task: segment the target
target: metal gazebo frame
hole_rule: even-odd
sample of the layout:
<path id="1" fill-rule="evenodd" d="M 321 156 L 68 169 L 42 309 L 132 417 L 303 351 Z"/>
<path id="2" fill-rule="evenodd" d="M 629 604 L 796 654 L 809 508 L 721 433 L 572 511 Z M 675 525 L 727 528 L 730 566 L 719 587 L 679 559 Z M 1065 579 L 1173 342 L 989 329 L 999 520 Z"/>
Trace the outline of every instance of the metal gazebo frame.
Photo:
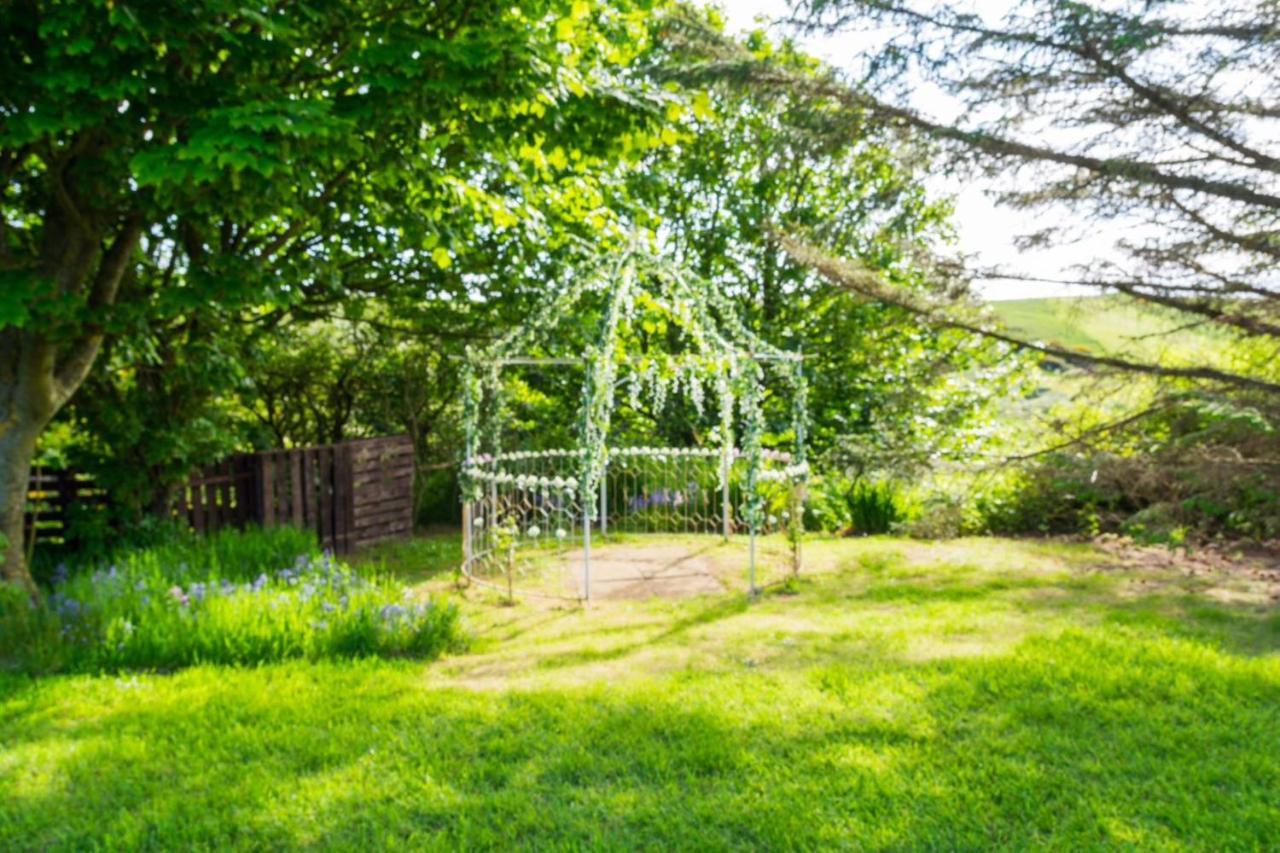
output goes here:
<path id="1" fill-rule="evenodd" d="M 756 539 L 759 534 L 785 529 L 792 543 L 792 571 L 799 571 L 805 478 L 805 384 L 802 355 L 775 348 L 750 331 L 737 317 L 732 305 L 714 287 L 633 248 L 611 264 L 597 264 L 572 287 L 549 298 L 528 324 L 483 351 L 468 351 L 464 382 L 466 443 L 462 467 L 464 576 L 476 584 L 503 587 L 512 596 L 514 552 L 532 546 L 563 548 L 580 536 L 582 545 L 582 572 L 576 595 L 527 591 L 523 594 L 590 600 L 592 532 L 608 533 L 612 521 L 625 527 L 643 516 L 646 530 L 652 518 L 668 532 L 713 532 L 713 522 L 726 542 L 741 524 L 749 534 L 749 588 L 756 594 Z M 639 369 L 654 373 L 655 356 L 631 357 L 619 349 L 620 330 L 636 313 L 637 300 L 671 320 L 694 345 L 686 352 L 665 354 L 667 368 L 701 406 L 702 382 L 713 378 L 720 402 L 718 439 L 713 447 L 614 447 L 608 441 L 619 367 L 630 369 L 634 386 Z M 509 452 L 501 447 L 502 370 L 514 366 L 542 368 L 577 366 L 584 368 L 583 404 L 576 448 Z M 586 292 L 601 292 L 607 306 L 596 344 L 576 359 L 526 355 L 538 336 L 554 327 Z M 789 452 L 762 447 L 764 364 L 782 366 L 791 382 L 793 449 Z M 610 477 L 645 459 L 679 471 L 672 488 L 654 489 L 651 481 L 635 497 L 611 495 Z M 768 481 L 790 484 L 787 508 L 776 515 L 766 513 L 760 486 Z M 734 444 L 735 408 L 740 415 L 742 443 Z M 732 483 L 735 466 L 742 468 L 739 483 Z M 666 392 L 658 389 L 659 409 Z M 505 573 L 505 585 L 492 579 Z"/>

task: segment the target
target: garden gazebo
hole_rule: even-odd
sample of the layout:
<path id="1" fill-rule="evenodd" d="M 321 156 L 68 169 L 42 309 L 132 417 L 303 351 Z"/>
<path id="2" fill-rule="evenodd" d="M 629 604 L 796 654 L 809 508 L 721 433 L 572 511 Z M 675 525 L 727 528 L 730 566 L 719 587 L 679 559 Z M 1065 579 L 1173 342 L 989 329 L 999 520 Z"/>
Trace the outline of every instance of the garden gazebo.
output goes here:
<path id="1" fill-rule="evenodd" d="M 507 592 L 589 600 L 592 596 L 592 537 L 612 533 L 718 534 L 724 541 L 740 531 L 748 535 L 748 585 L 753 595 L 758 589 L 756 536 L 766 533 L 786 533 L 791 544 L 790 572 L 799 571 L 805 478 L 806 389 L 802 356 L 769 344 L 742 323 L 729 299 L 707 283 L 637 246 L 592 266 L 545 300 L 528 323 L 485 349 L 469 350 L 464 370 L 463 573 L 471 581 Z M 512 369 L 556 370 L 583 369 L 582 400 L 574 446 L 535 450 L 503 446 L 504 400 L 503 372 Z M 713 423 L 706 441 L 693 446 L 625 446 L 610 439 L 615 408 L 625 402 L 636 410 L 644 399 L 659 418 L 673 395 L 682 395 L 699 417 Z M 765 448 L 764 398 L 769 377 L 781 379 L 791 397 L 787 425 L 779 433 L 789 449 Z M 599 320 L 582 352 L 570 355 L 546 354 L 557 326 L 567 318 L 598 314 Z M 663 346 L 636 350 L 637 330 L 655 331 Z M 644 539 L 632 536 L 627 547 L 644 550 Z M 633 580 L 614 570 L 607 582 Z M 634 580 L 642 580 L 646 570 L 638 563 Z"/>

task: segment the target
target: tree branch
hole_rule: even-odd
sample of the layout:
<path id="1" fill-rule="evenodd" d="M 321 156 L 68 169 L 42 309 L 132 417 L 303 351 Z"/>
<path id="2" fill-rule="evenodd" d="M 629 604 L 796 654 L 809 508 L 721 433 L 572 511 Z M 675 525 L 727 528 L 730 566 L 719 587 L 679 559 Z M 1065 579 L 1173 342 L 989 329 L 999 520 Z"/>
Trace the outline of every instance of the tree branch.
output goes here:
<path id="1" fill-rule="evenodd" d="M 71 346 L 70 350 L 55 374 L 55 407 L 61 407 L 83 381 L 99 351 L 105 334 L 102 323 L 93 315 L 114 303 L 122 279 L 141 237 L 142 221 L 139 215 L 131 213 L 100 262 L 88 295 L 87 305 L 88 317 L 84 325 L 84 332 Z"/>
<path id="2" fill-rule="evenodd" d="M 820 249 L 792 236 L 783 234 L 780 238 L 783 247 L 796 261 L 813 269 L 833 284 L 866 297 L 902 308 L 935 326 L 958 329 L 1006 343 L 1019 348 L 1052 356 L 1073 363 L 1087 363 L 1127 371 L 1168 378 L 1204 381 L 1273 394 L 1280 393 L 1280 383 L 1208 367 L 1175 367 L 1101 355 L 1094 355 L 1029 341 L 981 324 L 954 316 L 948 312 L 955 309 L 934 304 L 919 296 L 886 284 L 875 273 L 847 261 L 833 257 Z"/>

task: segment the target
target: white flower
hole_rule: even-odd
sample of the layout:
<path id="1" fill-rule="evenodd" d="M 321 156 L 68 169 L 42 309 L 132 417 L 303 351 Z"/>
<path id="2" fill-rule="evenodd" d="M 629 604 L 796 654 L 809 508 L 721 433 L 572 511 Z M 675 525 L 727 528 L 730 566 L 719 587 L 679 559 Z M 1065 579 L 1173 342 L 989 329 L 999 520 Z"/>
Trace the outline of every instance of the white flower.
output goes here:
<path id="1" fill-rule="evenodd" d="M 534 538 L 538 537 L 541 533 L 540 527 L 536 525 L 530 525 L 526 531 L 527 536 Z"/>
<path id="2" fill-rule="evenodd" d="M 767 523 L 771 526 L 776 525 L 778 521 L 777 516 L 771 514 L 768 516 Z"/>
<path id="3" fill-rule="evenodd" d="M 562 527 L 555 530 L 555 535 L 558 540 L 564 540 L 568 535 L 566 530 Z"/>
<path id="4" fill-rule="evenodd" d="M 478 528 L 483 528 L 485 521 L 483 516 L 477 516 L 473 521 L 473 525 Z"/>

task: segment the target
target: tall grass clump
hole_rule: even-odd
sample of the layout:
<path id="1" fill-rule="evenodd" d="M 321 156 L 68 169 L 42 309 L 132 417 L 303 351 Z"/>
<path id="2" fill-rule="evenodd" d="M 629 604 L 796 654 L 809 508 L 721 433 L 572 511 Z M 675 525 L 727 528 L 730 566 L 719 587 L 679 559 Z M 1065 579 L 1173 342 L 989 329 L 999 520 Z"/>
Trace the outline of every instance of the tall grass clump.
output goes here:
<path id="1" fill-rule="evenodd" d="M 900 509 L 897 491 L 890 483 L 858 481 L 846 492 L 846 499 L 852 531 L 858 534 L 872 535 L 889 533 L 897 523 L 903 519 L 903 514 Z"/>
<path id="2" fill-rule="evenodd" d="M 22 591 L 0 585 L 0 666 L 32 672 L 146 670 L 170 670 L 200 663 L 251 664 L 285 660 L 385 656 L 433 657 L 463 645 L 458 613 L 452 603 L 413 600 L 408 589 L 384 576 L 362 576 L 317 549 L 312 537 L 288 528 L 268 531 L 229 532 L 205 539 L 187 539 L 121 555 L 116 562 L 89 570 L 61 572 L 48 595 L 34 603 Z"/>

